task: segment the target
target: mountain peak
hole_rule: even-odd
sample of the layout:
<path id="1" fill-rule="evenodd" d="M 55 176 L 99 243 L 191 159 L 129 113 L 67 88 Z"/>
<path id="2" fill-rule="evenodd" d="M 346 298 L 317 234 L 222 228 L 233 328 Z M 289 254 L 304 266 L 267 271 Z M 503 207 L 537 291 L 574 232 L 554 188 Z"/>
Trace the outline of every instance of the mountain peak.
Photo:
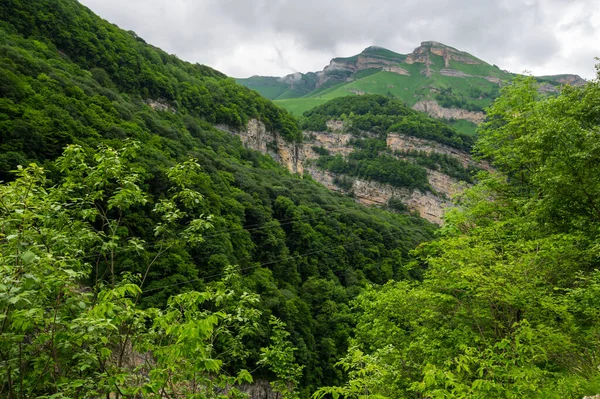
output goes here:
<path id="1" fill-rule="evenodd" d="M 466 52 L 461 51 L 453 47 L 434 41 L 425 41 L 410 54 L 406 57 L 406 62 L 410 64 L 417 63 L 421 63 L 426 65 L 425 74 L 427 76 L 431 76 L 431 67 L 434 63 L 431 57 L 432 55 L 442 57 L 443 61 L 443 68 L 449 68 L 452 61 L 453 62 L 469 65 L 488 65 L 488 64 Z"/>
<path id="2" fill-rule="evenodd" d="M 430 47 L 441 48 L 445 48 L 456 51 L 460 51 L 455 48 L 447 45 L 440 42 L 434 41 L 422 41 L 420 47 L 427 47 L 432 48 Z"/>
<path id="3" fill-rule="evenodd" d="M 373 45 L 366 47 L 361 53 L 368 53 L 380 50 L 391 51 L 387 49 L 386 48 L 374 45 Z"/>

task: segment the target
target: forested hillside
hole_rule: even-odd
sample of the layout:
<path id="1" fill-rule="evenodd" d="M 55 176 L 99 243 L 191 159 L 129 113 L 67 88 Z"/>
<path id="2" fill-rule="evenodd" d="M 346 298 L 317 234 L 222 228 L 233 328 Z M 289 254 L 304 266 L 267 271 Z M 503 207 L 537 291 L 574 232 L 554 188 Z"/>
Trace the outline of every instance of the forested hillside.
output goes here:
<path id="1" fill-rule="evenodd" d="M 441 144 L 468 154 L 471 150 L 475 141 L 473 137 L 459 132 L 445 124 L 406 106 L 402 101 L 379 95 L 366 95 L 362 96 L 350 96 L 337 98 L 307 112 L 300 120 L 301 128 L 308 131 L 323 131 L 328 129 L 328 121 L 341 121 L 342 132 L 352 134 L 354 138 L 350 143 L 354 150 L 346 157 L 324 153 L 315 161 L 318 167 L 336 174 L 338 178 L 343 175 L 360 178 L 411 190 L 432 191 L 428 176 L 428 170 L 439 171 L 447 176 L 463 182 L 473 182 L 475 167 L 463 165 L 458 159 L 452 156 L 434 152 L 404 151 L 393 151 L 387 144 L 390 133 L 426 140 L 427 142 Z"/>
<path id="2" fill-rule="evenodd" d="M 249 379 L 241 370 L 249 370 L 254 378 L 286 381 L 278 389 L 294 388 L 305 397 L 319 386 L 343 382 L 343 372 L 333 366 L 346 349 L 353 323 L 348 304 L 365 286 L 393 279 L 417 279 L 423 270 L 408 266 L 409 250 L 432 237 L 433 226 L 418 217 L 364 208 L 306 178 L 291 175 L 270 158 L 244 148 L 237 137 L 213 128 L 214 123 L 240 129 L 254 117 L 290 141 L 302 140 L 298 124 L 287 112 L 210 68 L 186 63 L 103 21 L 74 0 L 10 1 L 0 3 L 0 168 L 2 184 L 0 214 L 0 324 L 0 397 L 80 397 L 148 395 L 178 397 L 202 387 L 208 397 Z M 294 364 L 303 365 L 300 376 Z"/>
<path id="3" fill-rule="evenodd" d="M 350 349 L 339 365 L 351 373 L 347 385 L 321 389 L 314 397 L 358 397 L 405 398 L 579 398 L 600 393 L 599 352 L 599 249 L 600 147 L 600 113 L 597 106 L 600 100 L 600 80 L 579 88 L 566 88 L 559 97 L 540 99 L 534 78 L 522 78 L 506 89 L 489 110 L 489 119 L 482 127 L 476 148 L 482 157 L 491 160 L 497 172 L 479 175 L 479 183 L 461 195 L 456 208 L 449 211 L 439 239 L 417 248 L 415 266 L 425 268 L 424 279 L 418 283 L 408 281 L 392 282 L 364 293 L 353 303 L 358 325 Z"/>
<path id="4" fill-rule="evenodd" d="M 296 120 L 289 113 L 209 67 L 187 63 L 100 19 L 75 0 L 2 0 L 0 6 L 0 398 L 246 398 L 251 391 L 255 397 L 391 399 L 457 398 L 579 398 L 600 393 L 600 107 L 600 80 L 578 87 L 567 87 L 552 97 L 541 96 L 536 78 L 517 78 L 489 108 L 476 140 L 382 95 L 336 98 Z M 438 171 L 475 184 L 460 195 L 440 229 L 404 209 L 402 202 L 388 203 L 397 213 L 360 206 L 352 199 L 332 192 L 309 177 L 292 174 L 268 156 L 246 148 L 233 132 L 246 129 L 250 121 L 291 145 L 303 140 L 301 129 L 323 130 L 332 119 L 352 134 L 352 153 L 332 155 L 323 147 L 311 148 L 318 167 L 354 178 L 366 178 L 428 191 L 427 172 Z M 471 149 L 494 167 L 486 173 L 436 153 L 392 152 L 385 143 L 391 133 L 430 141 L 462 153 Z M 405 62 L 397 54 L 371 48 L 374 58 Z"/>

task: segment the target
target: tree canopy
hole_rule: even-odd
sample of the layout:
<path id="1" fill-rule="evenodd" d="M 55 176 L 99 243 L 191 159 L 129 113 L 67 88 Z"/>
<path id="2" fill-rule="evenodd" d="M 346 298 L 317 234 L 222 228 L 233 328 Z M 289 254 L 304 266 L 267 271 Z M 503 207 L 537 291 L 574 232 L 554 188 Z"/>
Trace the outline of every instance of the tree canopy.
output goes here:
<path id="1" fill-rule="evenodd" d="M 161 321 L 183 293 L 186 308 L 197 306 L 189 312 L 220 312 L 197 346 L 213 340 L 213 330 L 228 329 L 236 307 L 213 299 L 225 272 L 233 265 L 236 285 L 230 301 L 240 301 L 244 292 L 258 295 L 262 300 L 246 303 L 254 318 L 234 328 L 253 328 L 231 347 L 239 353 L 220 364 L 217 374 L 230 377 L 248 369 L 253 378 L 280 381 L 276 370 L 293 369 L 284 363 L 278 368 L 258 367 L 262 358 L 289 359 L 293 347 L 294 363 L 304 365 L 296 387 L 305 397 L 319 385 L 340 383 L 344 374 L 333 366 L 344 352 L 353 326 L 348 303 L 370 282 L 381 284 L 392 278 L 416 278 L 405 266 L 409 251 L 431 237 L 435 227 L 416 216 L 360 207 L 352 200 L 328 191 L 307 177 L 293 176 L 269 157 L 245 148 L 236 136 L 212 124 L 226 124 L 234 128 L 254 117 L 286 136 L 283 124 L 291 123 L 287 139 L 296 140 L 300 131 L 292 117 L 269 102 L 211 69 L 186 63 L 144 43 L 141 39 L 98 18 L 74 0 L 10 1 L 0 3 L 0 178 L 4 202 L 11 198 L 10 190 L 24 190 L 33 181 L 35 190 L 19 196 L 8 209 L 0 209 L 0 222 L 7 225 L 0 233 L 1 256 L 0 311 L 10 315 L 2 334 L 0 396 L 21 394 L 28 398 L 59 391 L 79 374 L 88 388 L 95 375 L 104 382 L 98 392 L 116 391 L 115 381 L 136 368 L 111 363 L 119 338 L 131 342 L 126 331 L 133 322 L 136 326 L 135 338 L 145 334 L 154 314 Z M 119 301 L 122 310 L 94 316 L 105 325 L 91 336 L 77 342 L 67 326 L 87 316 L 91 309 Z M 78 357 L 91 340 L 102 355 L 93 354 L 94 367 L 84 373 Z M 60 333 L 61 345 L 79 344 L 55 355 L 51 332 Z M 140 354 L 159 351 L 159 343 L 140 338 Z M 195 368 L 206 378 L 215 378 L 215 362 Z M 286 350 L 267 351 L 273 342 L 290 342 Z M 143 82 L 139 67 L 147 68 L 153 79 Z M 37 282 L 24 276 L 23 261 L 28 265 Z M 18 326 L 34 313 L 37 325 Z M 201 307 L 193 296 L 192 291 L 206 296 Z M 164 339 L 163 324 L 152 339 Z M 27 213 L 27 222 L 17 223 L 21 211 Z M 126 319 L 113 320 L 121 311 L 129 312 Z M 76 398 L 76 385 L 64 390 Z M 109 342 L 94 341 L 101 336 L 109 337 Z M 13 386 L 23 375 L 23 387 Z M 65 327 L 59 330 L 53 314 Z M 23 300 L 17 298 L 19 292 L 28 292 Z M 184 323 L 184 314 L 172 324 Z M 286 325 L 270 322 L 273 316 Z M 110 59 L 118 68 L 103 64 Z M 61 370 L 50 374 L 52 364 Z M 110 337 L 108 330 L 120 330 Z"/>
<path id="2" fill-rule="evenodd" d="M 600 220 L 597 211 L 600 182 L 600 134 L 600 82 L 595 80 L 580 88 L 567 87 L 556 97 L 539 98 L 534 78 L 523 77 L 516 80 L 489 109 L 487 122 L 481 126 L 476 150 L 497 168 L 495 172 L 480 174 L 478 183 L 459 197 L 457 207 L 449 211 L 439 240 L 421 245 L 414 253 L 412 267 L 425 269 L 423 282 L 392 282 L 361 294 L 355 302 L 357 326 L 350 350 L 339 364 L 351 374 L 347 385 L 320 389 L 315 398 L 327 396 L 398 398 L 578 398 L 600 392 L 600 375 L 597 358 L 600 351 L 598 307 L 600 281 L 598 252 Z"/>

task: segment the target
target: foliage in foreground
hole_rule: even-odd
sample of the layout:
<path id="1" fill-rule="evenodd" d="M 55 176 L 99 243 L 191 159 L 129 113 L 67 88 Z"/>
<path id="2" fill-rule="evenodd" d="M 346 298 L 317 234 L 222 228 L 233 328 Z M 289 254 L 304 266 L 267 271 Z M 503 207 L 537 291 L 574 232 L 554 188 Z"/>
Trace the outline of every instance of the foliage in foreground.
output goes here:
<path id="1" fill-rule="evenodd" d="M 57 162 L 63 176 L 58 185 L 49 186 L 43 169 L 35 165 L 20 169 L 16 181 L 0 186 L 0 359 L 3 371 L 0 375 L 0 396 L 8 398 L 67 398 L 126 397 L 187 398 L 240 397 L 237 385 L 252 382 L 251 373 L 243 368 L 228 374 L 228 366 L 251 355 L 247 342 L 257 336 L 261 312 L 258 308 L 259 296 L 245 290 L 235 269 L 228 266 L 219 281 L 205 285 L 205 290 L 185 292 L 171 297 L 165 309 L 142 308 L 139 304 L 148 273 L 157 259 L 173 246 L 201 242 L 203 232 L 211 226 L 207 217 L 193 217 L 203 197 L 188 186 L 198 173 L 199 165 L 193 160 L 173 167 L 168 171 L 169 195 L 155 205 L 154 210 L 162 221 L 153 228 L 159 246 L 166 248 L 146 263 L 144 275 L 115 276 L 115 268 L 109 267 L 105 278 L 97 278 L 91 286 L 87 284 L 99 259 L 104 257 L 113 266 L 124 252 L 142 252 L 147 243 L 132 235 L 123 240 L 122 214 L 132 207 L 147 202 L 147 197 L 138 184 L 140 177 L 127 161 L 134 147 L 128 146 L 120 152 L 106 147 L 95 155 L 94 163 L 87 163 L 81 147 L 71 146 Z M 271 344 L 263 349 L 257 366 L 272 370 L 276 379 L 274 388 L 290 397 L 303 369 L 294 364 L 294 354 L 283 324 L 273 316 Z"/>
<path id="2" fill-rule="evenodd" d="M 425 278 L 421 283 L 393 282 L 364 293 L 355 301 L 354 308 L 358 312 L 356 335 L 347 356 L 339 364 L 351 372 L 347 385 L 320 389 L 313 397 L 383 398 L 576 398 L 600 392 L 600 261 L 598 250 L 600 246 L 600 110 L 600 82 L 596 80 L 581 88 L 565 88 L 557 98 L 538 99 L 535 80 L 523 77 L 505 91 L 489 110 L 487 123 L 482 126 L 477 147 L 482 156 L 492 161 L 499 172 L 480 176 L 481 181 L 459 198 L 458 207 L 449 212 L 439 240 L 423 245 L 415 251 L 415 267 L 426 266 Z"/>
<path id="3" fill-rule="evenodd" d="M 117 215 L 117 225 L 95 224 L 111 241 L 101 245 L 127 247 L 113 257 L 93 245 L 81 254 L 92 267 L 83 284 L 93 286 L 100 280 L 112 286 L 112 276 L 117 284 L 125 272 L 145 277 L 139 302 L 142 308 L 164 308 L 169 298 L 187 290 L 205 291 L 207 283 L 219 279 L 227 265 L 239 265 L 243 290 L 261 295 L 256 306 L 262 313 L 256 337 L 247 341 L 251 355 L 222 366 L 227 370 L 254 369 L 271 331 L 270 315 L 285 321 L 299 363 L 305 366 L 300 384 L 305 396 L 319 385 L 342 382 L 342 372 L 332 366 L 345 351 L 352 324 L 348 303 L 368 282 L 383 283 L 392 278 L 417 277 L 419 272 L 404 269 L 409 250 L 430 237 L 434 227 L 416 216 L 391 214 L 379 209 L 361 207 L 352 200 L 333 193 L 308 178 L 293 176 L 269 157 L 244 147 L 237 136 L 213 128 L 212 123 L 242 125 L 250 118 L 257 118 L 284 136 L 289 121 L 288 139 L 300 136 L 295 119 L 269 102 L 210 68 L 186 63 L 144 42 L 132 32 L 126 32 L 101 19 L 74 0 L 0 1 L 0 181 L 14 181 L 16 166 L 34 163 L 44 166 L 49 187 L 66 178 L 54 162 L 68 144 L 79 144 L 90 158 L 102 145 L 120 149 L 129 138 L 139 143 L 139 148 L 128 162 L 137 175 L 137 184 L 146 200 Z M 185 163 L 188 158 L 196 158 L 201 166 L 186 189 L 199 192 L 204 197 L 184 219 L 162 220 L 171 185 L 168 176 L 173 165 Z M 201 243 L 181 239 L 177 225 L 203 214 L 210 215 L 213 229 L 205 234 Z M 274 379 L 273 374 L 262 368 L 251 374 L 257 379 Z M 140 249 L 128 241 L 133 237 L 146 242 Z M 171 226 L 156 236 L 156 225 Z"/>

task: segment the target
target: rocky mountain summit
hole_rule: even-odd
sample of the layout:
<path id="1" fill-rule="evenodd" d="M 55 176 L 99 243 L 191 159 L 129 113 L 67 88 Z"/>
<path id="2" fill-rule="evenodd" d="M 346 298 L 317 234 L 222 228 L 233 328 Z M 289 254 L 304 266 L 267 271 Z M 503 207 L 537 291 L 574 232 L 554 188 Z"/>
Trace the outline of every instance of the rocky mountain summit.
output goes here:
<path id="1" fill-rule="evenodd" d="M 468 53 L 435 41 L 424 41 L 409 54 L 401 54 L 381 47 L 371 46 L 354 56 L 335 58 L 321 71 L 303 74 L 298 72 L 282 77 L 265 77 L 255 76 L 245 79 L 238 79 L 239 83 L 257 91 L 297 115 L 335 98 L 349 95 L 380 94 L 400 98 L 408 105 L 445 121 L 465 133 L 474 133 L 476 127 L 485 117 L 484 110 L 499 94 L 499 88 L 510 82 L 516 75 L 484 61 Z M 577 75 L 538 76 L 542 93 L 557 92 L 561 85 L 582 85 L 586 81 Z"/>

